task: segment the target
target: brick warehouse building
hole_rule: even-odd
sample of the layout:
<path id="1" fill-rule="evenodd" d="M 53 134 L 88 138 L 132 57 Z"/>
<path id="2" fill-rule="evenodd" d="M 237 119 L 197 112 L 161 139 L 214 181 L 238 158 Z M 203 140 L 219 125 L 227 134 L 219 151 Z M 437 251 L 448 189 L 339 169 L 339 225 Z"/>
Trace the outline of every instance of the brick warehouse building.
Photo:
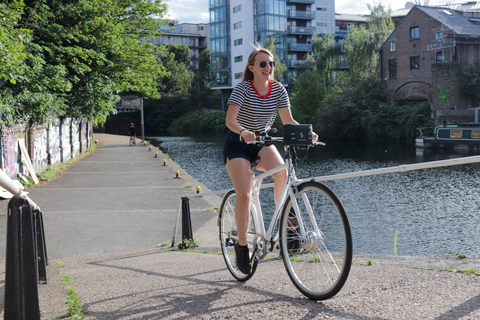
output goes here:
<path id="1" fill-rule="evenodd" d="M 467 66 L 480 62 L 480 11 L 463 12 L 437 7 L 414 6 L 383 44 L 380 50 L 380 62 L 381 78 L 390 99 L 400 104 L 421 101 L 429 101 L 432 105 L 432 116 L 435 124 L 448 123 L 472 122 L 474 118 L 474 110 L 467 108 L 475 106 L 462 95 L 458 83 L 461 69 Z"/>

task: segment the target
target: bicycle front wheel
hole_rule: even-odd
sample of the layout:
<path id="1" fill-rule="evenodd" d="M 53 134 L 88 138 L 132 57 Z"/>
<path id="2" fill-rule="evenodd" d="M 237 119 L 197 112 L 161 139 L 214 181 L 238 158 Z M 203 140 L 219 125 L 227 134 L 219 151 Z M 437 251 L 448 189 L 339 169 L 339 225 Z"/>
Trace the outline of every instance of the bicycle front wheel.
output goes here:
<path id="1" fill-rule="evenodd" d="M 236 195 L 234 190 L 230 190 L 224 197 L 220 209 L 218 224 L 219 226 L 219 237 L 222 253 L 227 267 L 233 277 L 239 281 L 247 281 L 252 277 L 256 270 L 259 261 L 255 258 L 251 264 L 251 271 L 248 275 L 241 272 L 236 265 L 236 259 L 234 246 L 238 240 L 237 233 L 237 229 L 235 219 L 235 211 Z M 250 225 L 248 229 L 247 240 L 250 253 L 250 257 L 252 256 L 254 239 L 256 233 L 252 217 L 250 214 Z"/>
<path id="2" fill-rule="evenodd" d="M 312 300 L 325 300 L 331 298 L 339 292 L 346 281 L 350 270 L 352 258 L 352 236 L 347 216 L 344 207 L 333 191 L 323 184 L 316 182 L 306 182 L 301 184 L 296 188 L 295 199 L 299 207 L 299 217 L 295 212 L 290 197 L 286 200 L 280 223 L 280 245 L 285 267 L 291 280 L 300 292 Z"/>

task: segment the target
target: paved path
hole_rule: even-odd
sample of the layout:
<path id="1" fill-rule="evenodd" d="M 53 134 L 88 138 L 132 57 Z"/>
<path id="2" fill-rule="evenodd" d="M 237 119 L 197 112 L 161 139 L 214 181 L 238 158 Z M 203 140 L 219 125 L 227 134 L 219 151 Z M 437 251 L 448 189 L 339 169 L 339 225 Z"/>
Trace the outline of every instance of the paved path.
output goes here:
<path id="1" fill-rule="evenodd" d="M 279 259 L 274 256 L 261 262 L 254 277 L 246 283 L 235 282 L 227 270 L 220 255 L 171 251 L 156 245 L 171 241 L 180 197 L 184 194 L 193 192 L 198 182 L 169 160 L 163 167 L 164 156 L 160 151 L 158 158 L 144 146 L 128 147 L 128 137 L 103 134 L 95 134 L 99 142 L 96 152 L 72 166 L 59 179 L 28 189 L 30 197 L 43 209 L 49 264 L 48 268 L 49 284 L 39 286 L 42 319 L 58 319 L 66 315 L 66 288 L 62 282 L 62 276 L 69 275 L 87 313 L 87 319 L 339 319 L 480 319 L 480 276 L 440 270 L 450 268 L 462 270 L 473 268 L 480 269 L 480 261 L 469 259 L 418 257 L 355 256 L 351 274 L 344 289 L 333 299 L 323 302 L 313 302 L 303 297 L 292 285 Z M 190 199 L 194 237 L 200 240 L 200 249 L 218 249 L 216 218 L 213 208 L 219 206 L 220 200 L 215 196 Z M 3 312 L 6 204 L 4 200 L 0 206 L 0 307 Z M 373 260 L 373 266 L 366 266 L 361 263 L 369 260 Z M 175 179 L 175 170 L 180 170 L 180 179 Z"/>

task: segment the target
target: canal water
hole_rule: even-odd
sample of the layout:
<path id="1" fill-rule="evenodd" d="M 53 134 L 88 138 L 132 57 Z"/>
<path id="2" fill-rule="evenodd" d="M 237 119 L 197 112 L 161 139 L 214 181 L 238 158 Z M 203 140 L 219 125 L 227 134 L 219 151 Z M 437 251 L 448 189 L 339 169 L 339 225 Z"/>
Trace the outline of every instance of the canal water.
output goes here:
<path id="1" fill-rule="evenodd" d="M 412 171 L 330 181 L 325 182 L 340 198 L 348 214 L 353 234 L 354 252 L 364 253 L 393 254 L 396 233 L 396 255 L 458 256 L 461 252 L 472 258 L 480 258 L 480 164 L 474 164 Z M 407 164 L 448 159 L 472 155 L 427 151 L 399 146 L 377 149 L 360 149 L 350 146 L 315 147 L 309 151 L 308 158 L 297 162 L 296 170 L 298 178 L 303 178 L 389 167 Z M 151 137 L 152 143 L 157 145 L 191 175 L 213 191 L 231 188 L 231 183 L 223 165 L 223 136 L 204 136 L 200 137 Z M 262 210 L 267 217 L 273 210 L 273 194 L 269 188 L 262 197 Z"/>

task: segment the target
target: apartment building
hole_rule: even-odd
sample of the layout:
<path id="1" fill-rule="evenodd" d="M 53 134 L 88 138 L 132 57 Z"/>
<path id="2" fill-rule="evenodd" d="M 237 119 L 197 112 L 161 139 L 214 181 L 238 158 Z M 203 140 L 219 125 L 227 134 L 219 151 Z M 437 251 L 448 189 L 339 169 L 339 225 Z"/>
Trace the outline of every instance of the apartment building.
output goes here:
<path id="1" fill-rule="evenodd" d="M 248 57 L 252 50 L 251 43 L 257 42 L 264 44 L 268 37 L 275 37 L 275 46 L 278 57 L 287 67 L 288 71 L 282 80 L 287 89 L 296 75 L 296 71 L 306 54 L 311 51 L 311 41 L 316 33 L 335 32 L 334 0 L 254 0 L 250 1 L 236 0 L 210 0 L 210 40 L 211 68 L 214 78 L 213 89 L 222 90 L 222 104 L 223 108 L 234 86 L 241 81 Z"/>
<path id="2" fill-rule="evenodd" d="M 419 101 L 431 101 L 433 118 L 436 123 L 473 121 L 474 110 L 468 110 L 470 103 L 462 94 L 458 85 L 459 73 L 466 66 L 480 62 L 480 11 L 458 11 L 440 7 L 414 6 L 400 22 L 382 46 L 380 50 L 380 58 L 381 78 L 390 99 L 399 103 L 407 103 Z"/>
<path id="3" fill-rule="evenodd" d="M 195 65 L 198 69 L 198 59 L 202 51 L 208 47 L 209 43 L 209 24 L 198 24 L 186 23 L 178 24 L 178 20 L 171 20 L 168 26 L 163 27 L 164 34 L 156 39 L 150 39 L 150 42 L 159 45 L 187 45 L 190 49 L 190 56 L 192 65 Z"/>

